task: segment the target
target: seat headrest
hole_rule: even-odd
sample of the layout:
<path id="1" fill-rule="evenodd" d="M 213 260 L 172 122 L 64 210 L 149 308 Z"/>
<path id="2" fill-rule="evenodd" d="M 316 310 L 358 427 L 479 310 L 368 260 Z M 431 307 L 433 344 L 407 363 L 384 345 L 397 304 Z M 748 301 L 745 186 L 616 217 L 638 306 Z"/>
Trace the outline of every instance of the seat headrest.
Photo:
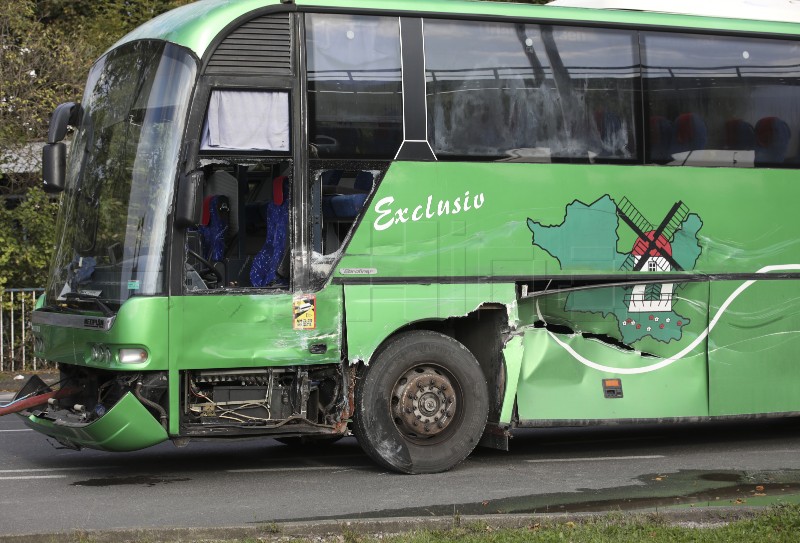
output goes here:
<path id="1" fill-rule="evenodd" d="M 285 199 L 285 190 L 288 184 L 288 176 L 280 176 L 273 179 L 273 192 L 272 199 L 274 204 L 279 206 L 282 205 Z"/>

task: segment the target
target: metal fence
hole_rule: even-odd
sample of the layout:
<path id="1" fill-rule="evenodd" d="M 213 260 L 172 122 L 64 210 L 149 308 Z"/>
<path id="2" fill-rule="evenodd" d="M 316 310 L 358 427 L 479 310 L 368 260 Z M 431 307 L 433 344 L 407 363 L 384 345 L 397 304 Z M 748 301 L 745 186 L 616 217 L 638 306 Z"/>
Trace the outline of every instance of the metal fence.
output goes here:
<path id="1" fill-rule="evenodd" d="M 20 289 L 5 289 L 0 295 L 0 371 L 17 371 L 42 369 L 48 365 L 33 355 L 33 337 L 31 333 L 30 317 L 38 296 L 45 290 L 41 288 L 24 288 Z"/>

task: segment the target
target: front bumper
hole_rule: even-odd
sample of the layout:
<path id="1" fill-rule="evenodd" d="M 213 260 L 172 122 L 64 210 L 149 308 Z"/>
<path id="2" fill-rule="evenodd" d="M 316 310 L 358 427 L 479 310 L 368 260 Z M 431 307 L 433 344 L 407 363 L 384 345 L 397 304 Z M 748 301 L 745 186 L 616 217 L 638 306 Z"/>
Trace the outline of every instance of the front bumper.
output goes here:
<path id="1" fill-rule="evenodd" d="M 163 427 L 132 393 L 128 392 L 106 413 L 100 418 L 88 423 L 69 422 L 48 416 L 47 412 L 24 412 L 20 414 L 29 428 L 53 438 L 70 448 L 87 448 L 115 452 L 135 451 L 158 444 L 168 439 L 168 434 Z"/>

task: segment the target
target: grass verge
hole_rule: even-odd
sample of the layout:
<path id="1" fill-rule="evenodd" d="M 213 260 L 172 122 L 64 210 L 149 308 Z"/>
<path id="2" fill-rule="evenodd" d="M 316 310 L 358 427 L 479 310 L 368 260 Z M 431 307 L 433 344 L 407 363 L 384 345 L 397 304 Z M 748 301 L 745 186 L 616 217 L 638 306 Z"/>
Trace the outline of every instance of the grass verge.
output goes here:
<path id="1" fill-rule="evenodd" d="M 344 528 L 341 534 L 322 538 L 316 537 L 303 540 L 349 543 L 495 543 L 598 543 L 603 542 L 626 543 L 672 543 L 681 542 L 704 543 L 729 543 L 733 542 L 756 543 L 795 543 L 800 540 L 800 505 L 775 505 L 749 519 L 728 522 L 723 518 L 715 517 L 711 520 L 702 520 L 702 512 L 698 510 L 698 521 L 675 522 L 660 514 L 642 514 L 634 515 L 614 513 L 571 521 L 549 519 L 545 520 L 532 519 L 528 526 L 514 529 L 497 528 L 488 523 L 469 523 L 446 530 L 417 532 L 405 534 L 360 534 L 357 527 Z M 258 539 L 253 541 L 296 540 L 283 533 L 283 537 Z"/>

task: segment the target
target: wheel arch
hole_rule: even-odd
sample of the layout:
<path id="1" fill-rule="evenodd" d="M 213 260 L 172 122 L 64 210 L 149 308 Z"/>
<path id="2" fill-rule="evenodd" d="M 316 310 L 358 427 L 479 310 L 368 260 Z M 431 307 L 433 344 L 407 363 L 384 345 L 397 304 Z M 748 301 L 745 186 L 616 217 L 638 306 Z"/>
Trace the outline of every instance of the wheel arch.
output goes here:
<path id="1" fill-rule="evenodd" d="M 508 310 L 505 305 L 492 303 L 483 305 L 464 316 L 454 316 L 441 319 L 423 319 L 403 325 L 387 335 L 366 361 L 354 361 L 364 368 L 377 358 L 384 349 L 399 335 L 415 331 L 433 331 L 448 336 L 462 344 L 476 359 L 487 381 L 489 396 L 489 423 L 499 423 L 502 406 L 505 396 L 508 380 L 506 364 L 503 349 L 510 333 Z"/>

